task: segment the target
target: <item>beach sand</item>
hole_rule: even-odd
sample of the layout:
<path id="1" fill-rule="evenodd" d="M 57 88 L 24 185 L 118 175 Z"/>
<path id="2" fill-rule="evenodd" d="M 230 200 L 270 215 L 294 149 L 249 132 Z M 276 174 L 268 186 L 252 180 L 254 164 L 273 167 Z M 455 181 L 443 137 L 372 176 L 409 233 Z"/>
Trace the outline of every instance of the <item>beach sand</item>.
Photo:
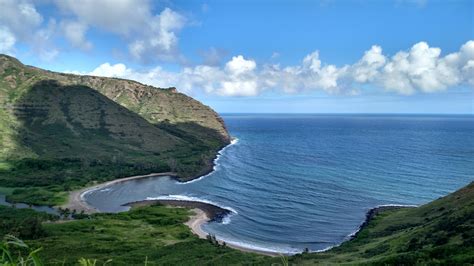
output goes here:
<path id="1" fill-rule="evenodd" d="M 211 220 L 204 211 L 198 208 L 192 209 L 194 213 L 190 218 L 191 219 L 184 224 L 189 227 L 193 233 L 202 239 L 206 239 L 208 234 L 202 230 L 201 226 Z M 268 256 L 279 256 L 280 254 L 276 252 L 267 252 L 259 250 L 256 250 L 236 245 L 230 243 L 226 243 L 226 246 L 235 249 L 245 252 L 255 253 Z M 218 240 L 218 244 L 223 245 L 223 241 Z"/>
<path id="2" fill-rule="evenodd" d="M 185 223 L 195 235 L 202 239 L 206 239 L 208 234 L 202 229 L 202 225 L 211 221 L 221 221 L 223 217 L 231 213 L 230 211 L 211 204 L 201 202 L 174 200 L 145 200 L 126 204 L 128 206 L 135 207 L 151 205 L 158 203 L 169 206 L 190 208 L 194 214 L 190 216 L 190 219 Z M 70 192 L 69 196 L 68 203 L 59 207 L 64 208 L 69 208 L 70 210 L 83 211 L 88 214 L 101 212 L 90 205 L 84 200 L 83 195 L 87 192 L 100 189 L 119 183 L 144 178 L 168 176 L 174 177 L 177 174 L 169 172 L 165 173 L 155 173 L 144 175 L 135 176 L 112 180 Z M 229 243 L 225 243 L 228 247 L 245 252 L 255 253 L 268 256 L 276 256 L 280 255 L 279 253 L 256 250 Z M 222 245 L 223 241 L 217 241 Z"/>
<path id="3" fill-rule="evenodd" d="M 206 239 L 206 238 L 208 234 L 202 230 L 201 226 L 206 223 L 210 220 L 206 213 L 200 209 L 196 208 L 191 210 L 195 213 L 190 218 L 185 224 L 187 226 L 191 229 L 192 232 L 202 239 Z"/>
<path id="4" fill-rule="evenodd" d="M 202 229 L 202 225 L 211 221 L 220 221 L 222 218 L 231 213 L 229 210 L 210 204 L 201 202 L 178 200 L 145 200 L 126 204 L 127 206 L 136 207 L 153 205 L 157 203 L 173 207 L 179 207 L 190 208 L 194 213 L 186 223 L 184 224 L 189 227 L 193 233 L 202 239 L 207 239 L 208 234 Z M 245 252 L 255 253 L 268 256 L 279 256 L 281 253 L 265 251 L 244 247 L 226 242 L 226 246 Z M 223 244 L 224 241 L 218 240 L 219 244 Z"/>
<path id="5" fill-rule="evenodd" d="M 176 173 L 168 172 L 163 173 L 154 173 L 146 175 L 141 175 L 117 179 L 102 183 L 94 185 L 88 187 L 73 191 L 69 192 L 68 203 L 58 207 L 64 208 L 62 209 L 67 208 L 71 210 L 75 210 L 79 212 L 83 211 L 88 214 L 99 212 L 98 210 L 87 204 L 83 198 L 83 196 L 86 192 L 101 189 L 108 186 L 115 184 L 132 180 L 140 179 L 145 178 L 167 176 L 172 176 L 172 177 L 176 175 Z"/>

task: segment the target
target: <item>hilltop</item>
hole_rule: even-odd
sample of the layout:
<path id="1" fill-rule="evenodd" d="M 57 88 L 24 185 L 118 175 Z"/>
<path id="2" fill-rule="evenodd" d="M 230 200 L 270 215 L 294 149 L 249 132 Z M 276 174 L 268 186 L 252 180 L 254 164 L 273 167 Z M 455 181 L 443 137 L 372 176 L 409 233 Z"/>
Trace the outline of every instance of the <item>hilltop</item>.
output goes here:
<path id="1" fill-rule="evenodd" d="M 92 181 L 104 181 L 126 176 L 158 172 L 176 172 L 179 179 L 188 180 L 209 172 L 212 168 L 212 162 L 218 150 L 229 143 L 230 138 L 221 118 L 210 108 L 172 88 L 163 89 L 145 85 L 129 80 L 58 73 L 24 65 L 13 57 L 0 54 L 0 132 L 0 181 L 2 187 L 17 188 L 7 198 L 12 201 L 19 201 L 34 204 L 56 205 L 64 200 L 62 192 L 83 186 Z"/>

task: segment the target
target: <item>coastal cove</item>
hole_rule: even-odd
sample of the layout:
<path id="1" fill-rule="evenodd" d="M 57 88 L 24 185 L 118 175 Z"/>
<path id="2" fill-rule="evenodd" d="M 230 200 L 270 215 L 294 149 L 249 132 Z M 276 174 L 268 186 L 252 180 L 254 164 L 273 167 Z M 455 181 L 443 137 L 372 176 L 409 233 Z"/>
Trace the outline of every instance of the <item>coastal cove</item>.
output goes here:
<path id="1" fill-rule="evenodd" d="M 402 116 L 286 115 L 277 117 L 268 115 L 224 115 L 231 134 L 239 139 L 224 149 L 216 162 L 215 171 L 201 178 L 185 183 L 178 182 L 171 177 L 145 177 L 115 184 L 87 192 L 84 197 L 88 204 L 101 211 L 110 212 L 124 211 L 128 209 L 127 203 L 146 200 L 196 201 L 215 205 L 228 210 L 230 214 L 220 221 L 203 224 L 201 229 L 232 245 L 264 252 L 290 254 L 298 253 L 307 247 L 312 251 L 321 251 L 337 245 L 350 238 L 363 222 L 369 210 L 380 205 L 419 205 L 447 194 L 472 181 L 474 170 L 472 166 L 472 145 L 462 145 L 462 137 L 472 133 L 472 116 Z M 370 153 L 365 164 L 357 164 L 353 154 L 334 157 L 346 142 L 351 142 L 355 153 Z M 315 137 L 324 138 L 316 142 L 322 144 L 325 137 L 334 146 L 305 146 L 301 139 Z M 374 135 L 384 134 L 389 137 L 386 143 L 367 143 L 362 137 L 367 134 Z M 441 131 L 441 142 L 426 146 L 434 128 Z M 434 149 L 441 152 L 424 162 L 423 149 Z M 441 161 L 451 163 L 451 167 L 439 168 L 435 164 Z M 396 154 L 389 154 L 394 144 L 400 151 Z M 291 129 L 281 135 L 275 133 L 283 128 Z M 351 128 L 354 134 L 346 135 L 345 127 Z M 338 166 L 341 173 L 332 172 L 332 168 Z M 271 189 L 276 192 L 275 197 L 266 193 Z M 263 176 L 259 169 L 266 169 L 269 173 Z M 302 124 L 309 125 L 301 129 Z M 410 188 L 402 190 L 403 186 Z"/>

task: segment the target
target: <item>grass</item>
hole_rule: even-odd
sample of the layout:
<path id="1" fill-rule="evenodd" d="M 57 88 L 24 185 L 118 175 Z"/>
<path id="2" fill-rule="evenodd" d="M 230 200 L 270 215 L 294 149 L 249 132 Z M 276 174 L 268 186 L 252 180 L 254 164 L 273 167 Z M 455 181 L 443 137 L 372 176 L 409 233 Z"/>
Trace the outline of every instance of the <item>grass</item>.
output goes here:
<path id="1" fill-rule="evenodd" d="M 83 186 L 93 181 L 104 181 L 132 175 L 169 171 L 178 172 L 184 180 L 204 173 L 211 168 L 210 162 L 221 147 L 226 144 L 224 128 L 218 117 L 211 109 L 184 95 L 142 85 L 134 82 L 116 79 L 81 77 L 44 71 L 26 67 L 8 56 L 0 56 L 2 70 L 0 78 L 0 105 L 13 107 L 0 110 L 0 193 L 7 194 L 7 200 L 32 204 L 59 205 L 65 201 L 65 192 Z M 457 192 L 419 208 L 391 210 L 380 213 L 353 240 L 324 253 L 296 255 L 284 260 L 245 253 L 209 243 L 194 236 L 183 224 L 190 212 L 185 209 L 173 209 L 160 206 L 146 207 L 119 214 L 95 214 L 88 219 L 58 222 L 56 217 L 26 209 L 19 210 L 0 206 L 0 235 L 11 234 L 23 238 L 31 248 L 45 248 L 39 254 L 47 264 L 76 264 L 80 259 L 86 264 L 104 263 L 112 259 L 115 265 L 154 264 L 178 265 L 285 264 L 444 264 L 449 265 L 474 264 L 474 183 Z M 123 87 L 131 88 L 126 90 L 116 89 Z"/>
<path id="2" fill-rule="evenodd" d="M 227 144 L 225 128 L 217 115 L 208 107 L 184 95 L 166 90 L 147 86 L 131 81 L 106 78 L 86 77 L 49 72 L 25 66 L 13 58 L 0 54 L 0 105 L 9 107 L 0 109 L 0 183 L 2 187 L 22 188 L 8 192 L 7 200 L 32 204 L 56 205 L 65 201 L 63 192 L 86 185 L 93 181 L 101 182 L 123 177 L 156 172 L 177 172 L 179 177 L 186 180 L 205 173 L 212 168 L 211 163 L 218 150 Z"/>
<path id="3" fill-rule="evenodd" d="M 43 264 L 41 260 L 38 255 L 41 250 L 41 248 L 35 250 L 31 250 L 29 246 L 19 239 L 8 234 L 0 244 L 0 265 L 11 266 L 42 266 Z M 26 251 L 26 255 L 22 255 L 21 251 Z"/>
<path id="4" fill-rule="evenodd" d="M 149 265 L 198 265 L 212 264 L 216 265 L 246 263 L 262 263 L 266 261 L 266 257 L 252 254 L 244 254 L 238 251 L 225 247 L 213 245 L 207 240 L 198 239 L 183 223 L 189 218 L 190 210 L 183 208 L 170 208 L 163 206 L 151 206 L 134 209 L 128 212 L 113 214 L 95 214 L 88 219 L 60 222 L 43 222 L 42 226 L 43 234 L 25 241 L 32 248 L 43 248 L 39 255 L 47 265 L 74 265 L 82 258 L 96 260 L 98 266 L 111 259 L 113 265 L 143 265 L 146 259 Z M 26 210 L 17 210 L 16 216 L 23 217 L 27 216 Z M 12 217 L 6 212 L 2 212 L 0 207 L 0 218 Z M 40 217 L 45 221 L 48 217 Z"/>
<path id="5" fill-rule="evenodd" d="M 11 167 L 10 163 L 6 162 L 1 162 L 0 160 L 0 171 L 8 171 L 12 168 Z"/>
<path id="6" fill-rule="evenodd" d="M 41 187 L 30 187 L 28 188 L 19 188 L 14 190 L 6 196 L 6 201 L 13 203 L 23 203 L 35 205 L 54 206 L 58 206 L 63 204 L 67 202 L 68 193 L 63 191 L 55 191 L 54 188 L 49 187 L 49 190 Z"/>
<path id="7" fill-rule="evenodd" d="M 359 234 L 355 239 L 329 251 L 321 254 L 310 254 L 293 257 L 293 262 L 315 263 L 328 262 L 340 264 L 340 263 L 395 264 L 411 265 L 416 264 L 434 264 L 451 265 L 470 264 L 474 263 L 474 182 L 459 191 L 417 208 L 406 208 L 384 211 L 377 215 Z"/>
<path id="8" fill-rule="evenodd" d="M 474 263 L 474 183 L 450 195 L 420 207 L 384 210 L 377 214 L 359 234 L 356 238 L 326 252 L 303 254 L 288 257 L 269 257 L 242 252 L 213 244 L 206 240 L 197 239 L 183 223 L 187 220 L 190 213 L 186 208 L 170 208 L 160 205 L 136 208 L 130 211 L 116 214 L 96 214 L 81 220 L 59 221 L 53 216 L 26 209 L 19 210 L 0 206 L 0 234 L 12 234 L 23 237 L 28 245 L 33 248 L 43 248 L 39 255 L 47 265 L 74 265 L 83 257 L 100 265 L 110 260 L 113 265 L 144 265 L 146 259 L 148 265 L 329 265 L 349 264 L 376 265 L 469 265 Z"/>
<path id="9" fill-rule="evenodd" d="M 0 187 L 0 194 L 7 195 L 13 194 L 11 193 L 17 188 L 13 187 Z"/>
<path id="10" fill-rule="evenodd" d="M 0 238 L 6 235 L 14 235 L 22 239 L 32 239 L 40 237 L 45 235 L 45 232 L 41 224 L 46 221 L 57 220 L 59 217 L 52 215 L 35 211 L 30 209 L 19 209 L 3 206 L 0 205 Z"/>

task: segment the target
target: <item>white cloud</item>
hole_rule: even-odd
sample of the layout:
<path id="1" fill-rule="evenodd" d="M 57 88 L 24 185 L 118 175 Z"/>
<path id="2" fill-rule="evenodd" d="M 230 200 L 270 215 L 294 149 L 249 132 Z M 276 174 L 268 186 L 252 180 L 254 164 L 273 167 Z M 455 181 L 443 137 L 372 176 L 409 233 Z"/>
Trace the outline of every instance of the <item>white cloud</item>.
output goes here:
<path id="1" fill-rule="evenodd" d="M 35 7 L 31 1 L 21 0 L 0 0 L 0 10 L 2 10 L 0 18 L 0 25 L 8 28 L 10 32 L 16 35 L 20 39 L 26 39 L 30 36 L 34 29 L 40 26 L 43 21 L 43 17 L 38 13 Z"/>
<path id="2" fill-rule="evenodd" d="M 225 71 L 225 78 L 219 82 L 219 86 L 216 90 L 219 95 L 228 96 L 254 96 L 258 94 L 261 88 L 260 88 L 258 83 L 258 79 L 255 72 L 257 66 L 255 60 L 247 60 L 241 55 L 237 56 L 234 56 L 230 61 L 226 63 L 224 71 Z"/>
<path id="3" fill-rule="evenodd" d="M 391 90 L 404 94 L 412 94 L 417 91 L 428 92 L 432 92 L 441 91 L 453 86 L 467 82 L 467 76 L 462 74 L 462 70 L 466 65 L 468 61 L 474 59 L 474 42 L 470 41 L 461 47 L 460 52 L 450 54 L 441 58 L 441 49 L 430 47 L 426 42 L 420 42 L 414 45 L 408 52 L 402 51 L 395 54 L 383 67 L 379 76 L 377 76 L 377 82 L 385 88 Z"/>
<path id="4" fill-rule="evenodd" d="M 141 29 L 147 19 L 152 16 L 151 12 L 150 1 L 146 0 L 103 0 L 99 1 L 93 0 L 83 0 L 79 1 L 75 0 L 55 0 L 56 4 L 65 15 L 75 15 L 80 22 L 95 26 L 103 30 L 125 35 L 130 34 Z"/>
<path id="5" fill-rule="evenodd" d="M 3 53 L 13 55 L 14 51 L 14 46 L 16 42 L 16 39 L 9 29 L 3 26 L 0 26 L 0 53 Z"/>
<path id="6" fill-rule="evenodd" d="M 77 21 L 64 21 L 61 26 L 64 35 L 73 46 L 84 50 L 90 50 L 92 47 L 92 43 L 86 40 L 86 32 L 88 28 L 88 26 L 87 25 Z"/>
<path id="7" fill-rule="evenodd" d="M 379 73 L 379 68 L 385 64 L 386 60 L 385 56 L 382 54 L 382 50 L 381 46 L 373 45 L 370 50 L 366 51 L 363 57 L 352 67 L 353 77 L 355 81 L 362 83 L 372 81 Z"/>
<path id="8" fill-rule="evenodd" d="M 234 56 L 231 61 L 227 62 L 226 65 L 226 69 L 229 73 L 230 74 L 234 76 L 244 75 L 244 74 L 252 72 L 256 67 L 256 62 L 252 60 L 247 60 L 241 55 L 237 56 Z"/>
<path id="9" fill-rule="evenodd" d="M 176 61 L 180 60 L 178 49 L 178 32 L 185 26 L 186 20 L 184 16 L 166 7 L 160 14 L 153 15 L 150 1 L 146 0 L 124 0 L 120 1 L 112 0 L 105 0 L 101 1 L 89 0 L 78 1 L 72 0 L 56 0 L 57 6 L 62 10 L 65 15 L 72 15 L 77 22 L 72 25 L 78 30 L 71 33 L 66 33 L 66 37 L 74 46 L 79 47 L 89 46 L 84 36 L 89 27 L 95 27 L 118 35 L 124 38 L 128 41 L 128 47 L 130 55 L 134 58 L 141 61 L 150 61 L 156 59 L 172 61 Z"/>
<path id="10" fill-rule="evenodd" d="M 178 13 L 166 7 L 160 14 L 150 18 L 138 34 L 139 35 L 143 35 L 130 44 L 129 49 L 133 57 L 140 60 L 143 60 L 147 58 L 154 57 L 164 60 L 168 60 L 172 61 L 177 58 L 178 50 L 178 38 L 176 34 L 179 31 L 184 27 L 186 19 Z"/>
<path id="11" fill-rule="evenodd" d="M 297 93 L 301 91 L 317 90 L 348 95 L 357 95 L 364 92 L 359 88 L 366 83 L 381 89 L 405 95 L 409 95 L 417 92 L 430 93 L 445 90 L 451 87 L 461 85 L 474 86 L 474 41 L 469 41 L 462 46 L 458 52 L 442 56 L 440 49 L 431 47 L 425 42 L 416 43 L 409 51 L 401 51 L 390 57 L 383 55 L 381 46 L 373 45 L 355 64 L 339 67 L 321 62 L 317 51 L 308 55 L 297 65 L 283 67 L 277 64 L 265 64 L 259 67 L 256 62 L 241 55 L 232 57 L 223 67 L 203 65 L 192 67 L 186 67 L 178 72 L 165 71 L 160 66 L 147 71 L 136 71 L 121 64 L 110 65 L 109 63 L 103 64 L 89 74 L 95 75 L 128 78 L 159 87 L 167 87 L 176 86 L 181 92 L 190 93 L 199 90 L 209 93 L 225 96 L 255 96 L 266 90 L 280 90 L 286 93 Z"/>
<path id="12" fill-rule="evenodd" d="M 133 72 L 131 70 L 127 68 L 124 64 L 120 64 L 122 63 L 112 65 L 108 63 L 104 63 L 88 74 L 96 76 L 113 77 L 124 77 L 129 75 Z"/>
<path id="13" fill-rule="evenodd" d="M 0 21 L 0 28 L 1 34 L 0 41 L 3 52 L 7 52 L 12 53 L 15 44 L 21 42 L 33 44 L 32 49 L 42 60 L 52 60 L 57 56 L 58 51 L 52 43 L 52 39 L 56 31 L 56 24 L 54 20 L 50 20 L 46 23 L 44 23 L 44 18 L 37 10 L 32 1 L 28 0 L 0 0 L 0 8 L 1 12 Z"/>

